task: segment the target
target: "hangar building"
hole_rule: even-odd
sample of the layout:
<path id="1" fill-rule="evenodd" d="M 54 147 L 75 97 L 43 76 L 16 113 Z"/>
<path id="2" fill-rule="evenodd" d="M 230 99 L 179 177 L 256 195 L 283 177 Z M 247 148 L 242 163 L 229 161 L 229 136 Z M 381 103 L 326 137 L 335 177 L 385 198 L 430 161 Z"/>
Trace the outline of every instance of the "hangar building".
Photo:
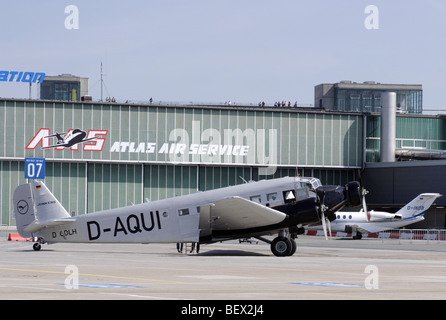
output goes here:
<path id="1" fill-rule="evenodd" d="M 213 105 L 175 105 L 112 103 L 107 102 L 0 99 L 0 134 L 2 141 L 0 148 L 0 225 L 15 225 L 11 196 L 16 186 L 26 182 L 24 175 L 24 158 L 46 158 L 45 182 L 68 211 L 76 215 L 180 195 L 242 183 L 246 181 L 297 175 L 319 177 L 324 184 L 344 184 L 360 178 L 370 193 L 368 201 L 370 207 L 401 207 L 420 192 L 439 192 L 446 195 L 445 185 L 435 182 L 436 177 L 446 178 L 446 160 L 440 160 L 380 163 L 380 114 L 329 110 L 317 108 L 287 108 Z M 442 150 L 446 149 L 445 119 L 440 116 L 426 116 L 419 114 L 399 114 L 397 118 L 396 144 L 398 148 L 409 146 Z M 438 199 L 425 226 L 432 227 L 444 227 L 445 197 Z M 96 138 L 76 144 L 63 146 L 63 136 L 69 133 L 83 134 L 84 139 Z"/>

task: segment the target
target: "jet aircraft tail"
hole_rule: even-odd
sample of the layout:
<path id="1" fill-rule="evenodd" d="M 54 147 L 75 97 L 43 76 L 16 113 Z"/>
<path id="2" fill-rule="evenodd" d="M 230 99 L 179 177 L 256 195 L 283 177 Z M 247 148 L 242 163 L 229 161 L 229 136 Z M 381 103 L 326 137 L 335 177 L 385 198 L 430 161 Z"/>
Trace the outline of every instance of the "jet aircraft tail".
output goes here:
<path id="1" fill-rule="evenodd" d="M 397 212 L 396 215 L 401 217 L 404 220 L 416 217 L 422 215 L 424 215 L 429 208 L 437 198 L 443 196 L 438 193 L 423 193 L 414 198 L 411 202 L 406 205 Z"/>
<path id="2" fill-rule="evenodd" d="M 71 216 L 64 208 L 56 198 L 49 190 L 43 182 L 35 181 L 33 183 L 20 185 L 15 189 L 13 199 L 15 211 L 16 225 L 19 233 L 23 238 L 31 237 L 33 232 L 35 232 L 47 226 L 61 224 L 70 221 Z"/>

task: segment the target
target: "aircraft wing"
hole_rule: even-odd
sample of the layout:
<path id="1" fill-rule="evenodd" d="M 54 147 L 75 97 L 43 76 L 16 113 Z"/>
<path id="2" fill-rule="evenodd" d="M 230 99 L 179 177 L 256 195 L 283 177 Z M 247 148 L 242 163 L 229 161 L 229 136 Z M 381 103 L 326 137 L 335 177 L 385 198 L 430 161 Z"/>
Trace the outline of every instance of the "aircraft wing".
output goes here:
<path id="1" fill-rule="evenodd" d="M 211 222 L 213 230 L 240 230 L 259 227 L 276 224 L 282 222 L 287 216 L 286 214 L 246 199 L 235 196 L 220 200 L 212 201 L 211 214 Z"/>
<path id="2" fill-rule="evenodd" d="M 371 223 L 364 223 L 364 224 L 357 225 L 359 224 L 349 225 L 349 226 L 364 234 L 379 232 L 385 230 L 390 229 L 387 227 L 383 227 L 382 225 L 378 225 Z"/>

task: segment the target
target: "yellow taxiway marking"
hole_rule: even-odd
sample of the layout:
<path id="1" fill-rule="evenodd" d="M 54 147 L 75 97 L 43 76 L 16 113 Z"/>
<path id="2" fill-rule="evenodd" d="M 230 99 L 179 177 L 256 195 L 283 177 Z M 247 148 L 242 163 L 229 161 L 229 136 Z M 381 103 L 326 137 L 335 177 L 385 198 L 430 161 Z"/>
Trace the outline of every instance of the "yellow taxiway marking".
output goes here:
<path id="1" fill-rule="evenodd" d="M 184 283 L 186 282 L 179 281 L 165 280 L 146 278 L 131 277 L 107 275 L 97 274 L 79 273 L 79 276 L 90 276 L 107 278 L 120 279 L 133 280 L 146 281 L 155 282 L 176 283 Z M 60 271 L 40 270 L 30 269 L 12 268 L 0 267 L 0 270 L 18 271 L 33 272 L 43 273 L 56 274 L 70 274 L 65 272 Z"/>

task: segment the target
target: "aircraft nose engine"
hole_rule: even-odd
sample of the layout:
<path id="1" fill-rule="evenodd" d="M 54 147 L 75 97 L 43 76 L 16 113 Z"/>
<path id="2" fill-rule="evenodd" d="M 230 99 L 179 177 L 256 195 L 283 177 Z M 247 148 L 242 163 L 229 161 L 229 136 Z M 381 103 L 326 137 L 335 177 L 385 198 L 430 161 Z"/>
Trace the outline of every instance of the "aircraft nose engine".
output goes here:
<path id="1" fill-rule="evenodd" d="M 316 190 L 320 203 L 325 206 L 329 213 L 333 213 L 339 210 L 345 206 L 357 206 L 361 204 L 361 196 L 362 198 L 359 182 L 355 181 L 350 182 L 344 187 L 337 185 L 324 185 L 317 188 Z M 333 215 L 329 215 L 326 217 L 330 219 L 334 219 Z"/>
<path id="2" fill-rule="evenodd" d="M 360 183 L 356 181 L 351 181 L 353 182 L 349 182 L 346 186 L 346 190 L 347 200 L 349 206 L 357 206 L 361 205 L 362 201 L 363 194 L 361 190 Z"/>

